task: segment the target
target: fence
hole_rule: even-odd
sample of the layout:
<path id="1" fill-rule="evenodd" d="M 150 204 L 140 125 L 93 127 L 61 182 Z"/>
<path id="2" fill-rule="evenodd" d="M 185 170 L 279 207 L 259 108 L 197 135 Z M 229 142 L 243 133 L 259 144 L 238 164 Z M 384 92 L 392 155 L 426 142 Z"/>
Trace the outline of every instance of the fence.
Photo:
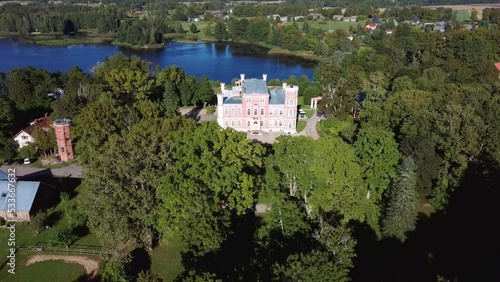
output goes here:
<path id="1" fill-rule="evenodd" d="M 30 245 L 26 247 L 29 251 L 33 251 L 41 253 L 42 252 L 54 252 L 63 253 L 80 254 L 84 254 L 95 255 L 102 254 L 104 251 L 102 247 L 96 246 L 77 245 L 73 245 L 67 248 L 64 246 L 52 246 L 46 243 L 39 242 L 34 245 Z"/>

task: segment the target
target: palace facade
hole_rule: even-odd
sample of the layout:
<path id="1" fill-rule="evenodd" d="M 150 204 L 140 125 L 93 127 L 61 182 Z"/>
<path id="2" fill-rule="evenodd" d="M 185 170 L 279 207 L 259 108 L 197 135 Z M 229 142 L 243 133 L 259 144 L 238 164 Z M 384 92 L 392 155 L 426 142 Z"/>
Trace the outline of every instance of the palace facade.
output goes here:
<path id="1" fill-rule="evenodd" d="M 267 74 L 263 75 L 262 79 L 250 78 L 252 79 L 245 79 L 245 75 L 241 74 L 240 79 L 230 90 L 225 88 L 225 84 L 221 82 L 221 93 L 217 95 L 217 121 L 219 125 L 224 128 L 230 127 L 236 130 L 245 132 L 252 131 L 296 133 L 297 113 L 298 86 L 290 85 L 283 83 L 282 88 L 269 88 L 267 85 Z"/>

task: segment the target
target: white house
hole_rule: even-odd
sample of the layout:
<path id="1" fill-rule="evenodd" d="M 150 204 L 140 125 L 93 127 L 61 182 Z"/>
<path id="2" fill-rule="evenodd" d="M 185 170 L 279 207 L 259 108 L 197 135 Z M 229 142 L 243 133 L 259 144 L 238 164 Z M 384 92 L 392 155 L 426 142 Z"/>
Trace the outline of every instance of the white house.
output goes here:
<path id="1" fill-rule="evenodd" d="M 45 131 L 48 131 L 52 125 L 52 121 L 46 113 L 45 116 L 41 118 L 35 119 L 34 121 L 30 122 L 30 126 L 26 128 L 19 131 L 13 138 L 14 142 L 18 144 L 18 148 L 22 148 L 26 146 L 30 143 L 34 142 L 34 139 L 32 135 L 34 130 L 38 128 L 39 128 Z"/>

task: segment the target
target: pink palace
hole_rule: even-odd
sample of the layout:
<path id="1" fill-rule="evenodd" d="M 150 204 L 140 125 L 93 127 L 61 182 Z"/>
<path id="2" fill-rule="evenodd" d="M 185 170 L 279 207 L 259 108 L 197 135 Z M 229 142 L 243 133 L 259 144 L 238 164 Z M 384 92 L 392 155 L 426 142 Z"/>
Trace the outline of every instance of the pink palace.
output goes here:
<path id="1" fill-rule="evenodd" d="M 282 88 L 269 88 L 267 85 L 267 75 L 264 73 L 262 79 L 245 79 L 245 75 L 241 74 L 240 79 L 231 90 L 225 90 L 225 83 L 221 83 L 221 93 L 217 95 L 217 121 L 219 125 L 224 128 L 230 127 L 238 131 L 254 131 L 273 132 L 296 133 L 297 111 L 298 87 L 284 83 Z"/>

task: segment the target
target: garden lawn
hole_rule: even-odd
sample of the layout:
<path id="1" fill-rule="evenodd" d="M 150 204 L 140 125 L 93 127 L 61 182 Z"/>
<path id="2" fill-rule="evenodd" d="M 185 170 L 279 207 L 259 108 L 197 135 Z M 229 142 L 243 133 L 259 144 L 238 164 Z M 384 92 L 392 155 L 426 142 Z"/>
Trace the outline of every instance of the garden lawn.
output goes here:
<path id="1" fill-rule="evenodd" d="M 151 259 L 151 273 L 157 274 L 159 276 L 165 281 L 174 281 L 175 278 L 185 270 L 182 264 L 182 258 L 180 249 L 177 244 L 173 243 L 169 243 L 165 246 L 160 246 L 156 248 L 150 253 Z"/>
<path id="2" fill-rule="evenodd" d="M 4 267 L 0 272 L 0 281 L 18 282 L 31 282 L 46 281 L 57 282 L 78 281 L 80 278 L 85 276 L 85 270 L 82 265 L 77 264 L 67 263 L 60 261 L 50 261 L 38 262 L 25 267 L 28 256 L 18 256 L 18 263 L 16 266 L 15 276 L 7 272 L 8 267 Z"/>
<path id="3" fill-rule="evenodd" d="M 304 129 L 306 126 L 307 122 L 302 120 L 299 120 L 297 123 L 297 133 L 299 133 L 304 130 Z"/>
<path id="4" fill-rule="evenodd" d="M 469 12 L 466 10 L 458 10 L 456 11 L 457 15 L 457 20 L 461 22 L 462 21 L 470 20 Z"/>

